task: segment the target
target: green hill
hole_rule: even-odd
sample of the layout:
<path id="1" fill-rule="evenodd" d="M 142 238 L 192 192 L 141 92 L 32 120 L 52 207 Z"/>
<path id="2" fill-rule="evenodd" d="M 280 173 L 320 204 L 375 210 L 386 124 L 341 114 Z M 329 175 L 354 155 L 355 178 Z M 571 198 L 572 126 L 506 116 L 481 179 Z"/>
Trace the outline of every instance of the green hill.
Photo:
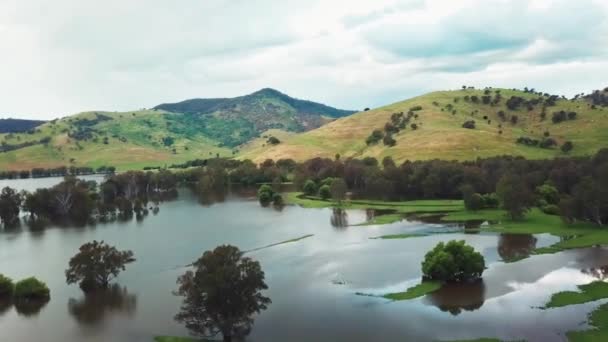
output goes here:
<path id="1" fill-rule="evenodd" d="M 198 131 L 228 147 L 234 147 L 247 142 L 269 129 L 280 129 L 293 132 L 301 132 L 316 128 L 334 119 L 352 114 L 354 111 L 341 110 L 314 102 L 296 99 L 270 88 L 265 88 L 249 95 L 233 98 L 199 99 L 193 99 L 175 103 L 158 105 L 154 108 L 180 114 L 182 115 L 172 117 L 171 121 L 181 128 Z"/>
<path id="2" fill-rule="evenodd" d="M 339 119 L 312 131 L 286 136 L 279 145 L 273 146 L 254 141 L 241 149 L 240 158 L 248 158 L 259 162 L 267 158 L 290 158 L 301 160 L 317 157 L 333 158 L 338 153 L 343 157 L 375 157 L 380 159 L 390 155 L 397 161 L 440 158 L 464 160 L 500 155 L 516 155 L 531 158 L 549 158 L 566 154 L 560 148 L 568 140 L 574 146 L 569 155 L 586 155 L 608 146 L 608 108 L 590 102 L 589 98 L 568 99 L 527 90 L 496 89 L 486 88 L 435 92 Z M 385 145 L 386 128 L 390 133 Z M 373 130 L 378 130 L 375 140 L 372 135 Z"/>
<path id="3" fill-rule="evenodd" d="M 80 166 L 97 167 L 110 164 L 124 170 L 149 166 L 163 166 L 195 159 L 201 159 L 218 156 L 229 157 L 235 155 L 238 145 L 260 135 L 262 131 L 275 127 L 287 131 L 299 132 L 318 127 L 336 117 L 347 115 L 352 112 L 339 110 L 313 102 L 294 99 L 275 90 L 264 89 L 250 95 L 229 99 L 191 100 L 182 103 L 161 105 L 154 109 L 125 112 L 107 112 L 97 111 L 87 112 L 44 123 L 26 132 L 0 134 L 0 170 L 25 170 L 37 167 Z"/>

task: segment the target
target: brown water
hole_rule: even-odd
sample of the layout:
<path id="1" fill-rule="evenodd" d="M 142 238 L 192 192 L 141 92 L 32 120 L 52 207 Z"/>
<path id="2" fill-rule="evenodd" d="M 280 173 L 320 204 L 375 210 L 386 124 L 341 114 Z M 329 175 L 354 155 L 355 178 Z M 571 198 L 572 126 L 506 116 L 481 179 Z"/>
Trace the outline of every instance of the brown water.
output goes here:
<path id="1" fill-rule="evenodd" d="M 314 236 L 295 242 L 258 250 L 248 254 L 261 262 L 270 290 L 266 293 L 274 302 L 258 317 L 248 341 L 422 341 L 487 337 L 497 337 L 508 340 L 525 339 L 533 341 L 561 340 L 565 331 L 585 328 L 581 323 L 598 302 L 557 309 L 541 310 L 551 293 L 602 278 L 608 261 L 608 249 L 592 248 L 531 257 L 511 264 L 503 261 L 528 255 L 533 248 L 550 245 L 558 240 L 550 235 L 527 235 L 465 234 L 463 229 L 451 225 L 404 221 L 382 226 L 351 226 L 365 221 L 370 214 L 362 210 L 334 211 L 330 209 L 306 209 L 293 206 L 280 211 L 261 207 L 253 199 L 228 197 L 227 202 L 204 206 L 184 192 L 177 201 L 164 203 L 158 215 L 148 217 L 142 222 L 113 223 L 83 228 L 52 228 L 38 232 L 23 230 L 0 233 L 0 272 L 16 279 L 34 275 L 47 282 L 51 290 L 51 301 L 41 308 L 20 308 L 0 303 L 0 328 L 2 341 L 40 341 L 61 342 L 84 341 L 151 341 L 154 335 L 187 335 L 187 331 L 172 320 L 179 307 L 179 299 L 171 294 L 177 277 L 186 270 L 183 266 L 200 256 L 203 251 L 224 243 L 235 244 L 245 251 L 309 234 Z M 437 242 L 462 238 L 484 254 L 488 266 L 482 283 L 446 287 L 431 295 L 410 301 L 392 302 L 381 298 L 354 295 L 359 292 L 379 295 L 403 290 L 419 281 L 421 259 Z M 103 240 L 122 249 L 132 249 L 137 259 L 117 280 L 118 284 L 105 294 L 85 297 L 77 286 L 66 286 L 63 272 L 69 259 L 81 244 L 94 239 Z M 405 232 L 435 232 L 425 237 L 397 240 L 374 240 L 369 237 Z"/>

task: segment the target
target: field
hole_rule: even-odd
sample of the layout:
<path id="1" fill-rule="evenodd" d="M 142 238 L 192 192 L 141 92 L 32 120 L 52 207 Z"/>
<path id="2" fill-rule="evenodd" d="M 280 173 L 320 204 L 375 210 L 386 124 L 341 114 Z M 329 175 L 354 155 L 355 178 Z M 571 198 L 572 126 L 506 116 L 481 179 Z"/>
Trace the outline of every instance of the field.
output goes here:
<path id="1" fill-rule="evenodd" d="M 559 145 L 568 140 L 573 142 L 574 148 L 569 154 L 576 155 L 588 155 L 608 145 L 608 109 L 592 109 L 588 103 L 582 100 L 571 101 L 563 99 L 557 100 L 555 106 L 547 106 L 545 119 L 541 120 L 541 105 L 537 105 L 531 110 L 521 107 L 513 111 L 506 108 L 505 101 L 512 96 L 518 96 L 528 100 L 540 97 L 535 94 L 500 88 L 501 102 L 494 106 L 464 100 L 465 96 L 484 96 L 484 90 L 464 90 L 435 92 L 340 119 L 314 130 L 292 136 L 277 146 L 268 147 L 264 150 L 243 148 L 240 157 L 261 161 L 265 159 L 293 158 L 297 160 L 303 160 L 315 157 L 333 158 L 337 152 L 343 157 L 362 157 L 369 156 L 379 158 L 390 156 L 397 161 L 433 159 L 466 160 L 499 155 L 517 155 L 532 159 L 549 158 L 565 155 L 558 148 L 547 149 L 517 144 L 516 139 L 521 136 L 542 139 L 546 130 Z M 409 126 L 395 135 L 396 147 L 387 147 L 381 142 L 367 147 L 365 140 L 374 129 L 382 129 L 392 113 L 407 112 L 414 106 L 421 106 L 423 110 L 415 111 L 419 117 L 410 122 L 418 124 L 418 129 L 412 130 Z M 576 119 L 554 124 L 551 119 L 553 112 L 562 111 L 578 113 Z M 476 120 L 476 129 L 466 129 L 461 126 L 466 120 Z M 511 123 L 510 119 L 514 114 L 519 118 L 516 124 Z M 498 116 L 499 111 L 505 111 L 505 121 Z"/>

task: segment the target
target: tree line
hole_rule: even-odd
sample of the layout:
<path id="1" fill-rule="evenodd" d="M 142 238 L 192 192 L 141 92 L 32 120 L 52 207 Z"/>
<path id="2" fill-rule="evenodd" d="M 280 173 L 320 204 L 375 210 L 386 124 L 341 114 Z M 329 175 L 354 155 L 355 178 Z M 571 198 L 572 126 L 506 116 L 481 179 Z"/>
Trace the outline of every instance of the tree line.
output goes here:
<path id="1" fill-rule="evenodd" d="M 64 166 L 53 168 L 34 168 L 30 170 L 24 170 L 0 171 L 0 179 L 22 179 L 33 178 L 73 176 L 97 174 L 114 174 L 117 169 L 113 166 L 104 166 L 106 165 L 95 168 L 89 167 Z"/>

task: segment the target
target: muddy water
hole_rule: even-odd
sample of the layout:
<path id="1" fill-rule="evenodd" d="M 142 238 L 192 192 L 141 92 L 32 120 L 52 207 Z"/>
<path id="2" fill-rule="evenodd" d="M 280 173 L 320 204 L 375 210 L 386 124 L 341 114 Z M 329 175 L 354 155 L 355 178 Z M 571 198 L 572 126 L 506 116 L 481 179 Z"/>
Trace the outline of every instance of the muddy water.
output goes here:
<path id="1" fill-rule="evenodd" d="M 202 206 L 198 200 L 183 194 L 177 201 L 164 203 L 159 213 L 140 222 L 113 223 L 82 228 L 51 228 L 37 232 L 22 230 L 0 233 L 0 272 L 15 279 L 34 275 L 47 282 L 51 290 L 51 301 L 40 308 L 18 308 L 9 304 L 0 304 L 0 330 L 5 341 L 150 341 L 154 335 L 187 335 L 187 331 L 173 320 L 180 301 L 170 293 L 175 289 L 175 278 L 186 270 L 183 266 L 200 256 L 203 251 L 228 242 L 247 251 L 309 234 L 314 236 L 299 241 L 258 250 L 248 254 L 261 262 L 270 290 L 266 293 L 274 302 L 258 318 L 248 341 L 376 341 L 456 339 L 496 336 L 507 340 L 524 339 L 535 341 L 560 340 L 564 331 L 585 328 L 580 323 L 598 302 L 560 309 L 542 310 L 537 308 L 544 304 L 552 293 L 603 277 L 608 260 L 608 251 L 600 248 L 586 249 L 532 257 L 513 263 L 502 262 L 528 255 L 532 249 L 553 244 L 557 239 L 549 235 L 525 236 L 486 234 L 465 234 L 462 228 L 438 223 L 426 223 L 406 220 L 385 226 L 351 226 L 365 221 L 371 214 L 361 210 L 306 209 L 293 206 L 280 211 L 261 207 L 253 200 L 229 196 L 225 202 Z M 379 294 L 401 291 L 419 281 L 421 259 L 437 242 L 461 238 L 484 254 L 488 266 L 481 284 L 446 287 L 431 295 L 410 301 L 392 302 L 381 298 L 357 296 L 356 292 Z M 137 259 L 117 280 L 118 285 L 106 293 L 85 297 L 77 286 L 66 286 L 63 272 L 69 259 L 81 244 L 94 239 L 103 240 L 122 249 L 132 249 Z M 429 236 L 398 240 L 369 239 L 375 236 L 410 232 L 434 232 Z"/>

